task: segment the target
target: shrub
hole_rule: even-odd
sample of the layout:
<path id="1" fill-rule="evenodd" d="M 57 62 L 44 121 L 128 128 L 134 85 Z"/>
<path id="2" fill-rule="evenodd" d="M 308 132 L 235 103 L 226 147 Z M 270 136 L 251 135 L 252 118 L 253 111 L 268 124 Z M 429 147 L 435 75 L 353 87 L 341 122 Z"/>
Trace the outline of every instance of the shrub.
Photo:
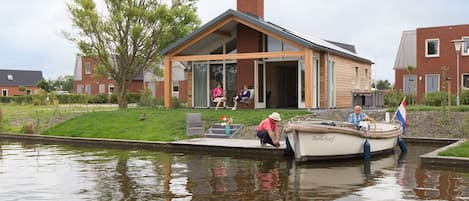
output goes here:
<path id="1" fill-rule="evenodd" d="M 88 101 L 88 103 L 106 103 L 108 100 L 108 98 L 106 94 L 100 93 L 102 94 L 94 95 L 89 96 Z"/>
<path id="2" fill-rule="evenodd" d="M 129 104 L 130 103 L 137 103 L 140 99 L 140 93 L 126 93 L 126 98 Z"/>
<path id="3" fill-rule="evenodd" d="M 171 102 L 172 100 L 171 107 L 172 108 L 176 108 L 174 109 L 178 108 L 181 108 L 182 106 L 181 102 L 179 101 L 177 97 L 172 97 Z"/>
<path id="4" fill-rule="evenodd" d="M 154 107 L 155 107 L 157 102 L 155 98 L 153 98 L 151 93 L 150 89 L 147 88 L 143 90 L 140 90 L 140 98 L 138 104 L 139 106 Z"/>
<path id="5" fill-rule="evenodd" d="M 398 91 L 393 89 L 394 90 L 392 90 L 384 95 L 384 102 L 385 106 L 390 107 L 394 107 L 398 106 L 401 102 L 404 96 L 404 94 Z M 409 101 L 408 101 L 406 102 L 411 102 Z"/>
<path id="6" fill-rule="evenodd" d="M 448 94 L 445 92 L 433 92 L 431 93 L 427 93 L 424 98 L 423 102 L 425 105 L 432 106 L 439 106 L 446 105 L 448 102 Z M 452 96 L 452 101 L 451 99 L 452 105 L 454 105 L 456 104 L 456 100 L 455 96 Z"/>
<path id="7" fill-rule="evenodd" d="M 465 105 L 469 105 L 469 90 L 462 90 L 460 93 L 460 104 Z"/>

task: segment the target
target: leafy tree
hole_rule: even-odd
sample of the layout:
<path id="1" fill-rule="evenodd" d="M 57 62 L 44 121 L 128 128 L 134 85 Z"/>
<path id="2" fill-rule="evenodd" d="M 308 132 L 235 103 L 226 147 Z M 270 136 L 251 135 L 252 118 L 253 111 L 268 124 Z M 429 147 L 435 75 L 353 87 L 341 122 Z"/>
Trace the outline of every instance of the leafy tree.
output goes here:
<path id="1" fill-rule="evenodd" d="M 379 90 L 390 89 L 393 87 L 391 87 L 391 83 L 387 80 L 379 80 L 377 81 L 375 82 L 377 83 L 374 83 L 373 82 L 372 87 L 377 89 Z"/>
<path id="2" fill-rule="evenodd" d="M 47 92 L 50 92 L 51 88 L 51 87 L 48 81 L 47 81 L 43 79 L 39 81 L 38 81 L 36 85 L 37 87 L 42 89 L 43 90 Z"/>
<path id="3" fill-rule="evenodd" d="M 53 81 L 52 86 L 56 90 L 61 91 L 65 91 L 72 92 L 73 88 L 73 76 L 69 75 L 65 75 L 67 76 L 60 76 L 56 79 L 58 80 Z"/>
<path id="4" fill-rule="evenodd" d="M 160 51 L 171 43 L 193 31 L 201 23 L 196 14 L 195 0 L 174 0 L 170 1 L 150 0 L 104 0 L 104 8 L 97 10 L 94 0 L 73 0 L 68 5 L 68 9 L 72 17 L 73 25 L 78 30 L 77 34 L 64 33 L 66 37 L 79 47 L 80 51 L 85 55 L 95 56 L 98 62 L 97 67 L 98 73 L 103 76 L 109 76 L 117 82 L 116 94 L 118 99 L 119 108 L 127 108 L 127 102 L 125 95 L 132 78 L 146 70 L 154 69 L 161 61 Z"/>

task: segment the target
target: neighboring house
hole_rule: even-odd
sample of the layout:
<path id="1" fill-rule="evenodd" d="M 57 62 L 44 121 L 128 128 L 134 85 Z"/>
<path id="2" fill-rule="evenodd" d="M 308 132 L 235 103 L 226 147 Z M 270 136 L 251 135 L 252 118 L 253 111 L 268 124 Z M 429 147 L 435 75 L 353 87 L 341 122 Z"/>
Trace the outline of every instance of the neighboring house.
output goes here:
<path id="1" fill-rule="evenodd" d="M 460 90 L 469 90 L 469 25 L 453 25 L 449 26 L 418 28 L 416 30 L 404 31 L 402 35 L 394 66 L 395 74 L 395 88 L 405 94 L 416 96 L 416 101 L 421 101 L 427 93 L 447 90 L 445 80 L 448 76 L 450 78 L 452 94 L 456 94 L 458 77 L 459 81 Z M 460 56 L 456 54 L 454 45 L 451 41 L 456 39 L 463 39 L 465 42 L 461 50 Z M 457 64 L 456 66 L 457 57 L 459 57 L 459 76 L 457 73 Z M 443 67 L 448 67 L 445 78 L 443 76 Z M 411 65 L 415 68 L 409 72 L 407 69 L 407 65 Z"/>
<path id="2" fill-rule="evenodd" d="M 105 94 L 110 95 L 117 92 L 117 82 L 110 77 L 98 77 L 96 74 L 96 65 L 97 61 L 95 58 L 88 56 L 77 56 L 75 65 L 74 74 L 73 93 L 80 94 L 86 94 L 90 95 Z M 144 88 L 143 72 L 134 78 L 128 88 L 127 92 L 133 93 L 137 93 Z"/>
<path id="3" fill-rule="evenodd" d="M 9 96 L 26 95 L 30 95 L 37 92 L 39 89 L 35 86 L 39 81 L 43 79 L 42 71 L 18 70 L 10 70 L 2 69 L 0 72 L 0 82 L 1 96 Z M 25 91 L 20 91 L 18 87 L 23 86 L 25 87 Z"/>
<path id="4" fill-rule="evenodd" d="M 186 102 L 187 98 L 187 82 L 185 70 L 186 68 L 186 64 L 179 62 L 174 62 L 172 65 L 172 80 L 173 78 L 172 85 L 172 97 L 176 97 L 182 102 Z M 164 78 L 156 76 L 152 71 L 145 71 L 144 74 L 144 86 L 150 90 L 153 97 L 159 99 L 163 98 L 164 94 Z M 184 93 L 180 93 L 181 90 Z"/>
<path id="5" fill-rule="evenodd" d="M 237 11 L 231 9 L 223 13 L 187 36 L 172 44 L 163 50 L 165 70 L 164 94 L 166 107 L 171 106 L 172 81 L 173 75 L 171 66 L 176 62 L 187 62 L 190 69 L 187 73 L 187 89 L 188 107 L 203 108 L 213 106 L 211 91 L 220 82 L 224 88 L 227 100 L 225 106 L 233 106 L 232 98 L 245 85 L 253 89 L 254 95 L 254 104 L 249 104 L 248 108 L 304 108 L 308 109 L 323 108 L 351 107 L 353 103 L 364 103 L 364 98 L 357 102 L 355 98 L 371 94 L 371 83 L 372 61 L 358 55 L 355 51 L 355 47 L 351 45 L 318 39 L 300 34 L 263 20 L 264 6 L 263 0 L 237 0 Z"/>

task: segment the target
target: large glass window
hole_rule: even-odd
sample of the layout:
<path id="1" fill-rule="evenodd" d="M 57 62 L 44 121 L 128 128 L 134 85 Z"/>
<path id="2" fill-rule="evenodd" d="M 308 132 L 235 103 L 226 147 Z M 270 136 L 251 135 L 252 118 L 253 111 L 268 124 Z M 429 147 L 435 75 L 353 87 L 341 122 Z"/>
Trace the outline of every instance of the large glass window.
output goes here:
<path id="1" fill-rule="evenodd" d="M 242 89 L 237 89 L 237 71 L 236 64 L 232 63 L 233 64 L 226 64 L 226 92 L 225 96 L 227 99 L 227 103 L 233 103 L 233 97 Z M 243 85 L 246 84 L 248 83 L 243 83 Z"/>
<path id="2" fill-rule="evenodd" d="M 426 39 L 425 42 L 425 51 L 426 57 L 438 57 L 439 55 L 439 39 Z"/>
<path id="3" fill-rule="evenodd" d="M 101 94 L 105 93 L 105 85 L 103 84 L 99 84 L 99 93 Z"/>
<path id="4" fill-rule="evenodd" d="M 83 85 L 79 84 L 77 86 L 77 94 L 82 94 Z"/>
<path id="5" fill-rule="evenodd" d="M 278 51 L 294 51 L 298 50 L 298 49 L 288 44 L 278 40 L 270 36 L 267 36 L 267 46 L 266 50 L 269 52 Z"/>
<path id="6" fill-rule="evenodd" d="M 193 93 L 194 91 L 193 97 L 194 107 L 207 107 L 208 94 L 207 79 L 207 63 L 195 63 L 193 66 Z"/>

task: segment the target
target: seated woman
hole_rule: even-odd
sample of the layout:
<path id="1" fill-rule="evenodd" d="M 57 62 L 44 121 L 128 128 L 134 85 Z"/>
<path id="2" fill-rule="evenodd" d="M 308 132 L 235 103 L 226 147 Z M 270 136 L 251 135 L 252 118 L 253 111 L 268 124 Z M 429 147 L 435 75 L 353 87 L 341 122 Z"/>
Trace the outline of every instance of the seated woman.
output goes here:
<path id="1" fill-rule="evenodd" d="M 248 89 L 247 85 L 244 85 L 242 90 L 241 91 L 237 96 L 233 97 L 234 107 L 233 106 L 232 110 L 236 110 L 237 104 L 241 102 L 245 102 L 246 100 L 250 98 L 251 94 L 249 90 Z"/>
<path id="2" fill-rule="evenodd" d="M 213 102 L 217 102 L 215 110 L 217 110 L 219 107 L 221 103 L 225 101 L 224 93 L 220 83 L 217 83 L 216 89 L 215 87 L 212 92 L 213 98 Z"/>

